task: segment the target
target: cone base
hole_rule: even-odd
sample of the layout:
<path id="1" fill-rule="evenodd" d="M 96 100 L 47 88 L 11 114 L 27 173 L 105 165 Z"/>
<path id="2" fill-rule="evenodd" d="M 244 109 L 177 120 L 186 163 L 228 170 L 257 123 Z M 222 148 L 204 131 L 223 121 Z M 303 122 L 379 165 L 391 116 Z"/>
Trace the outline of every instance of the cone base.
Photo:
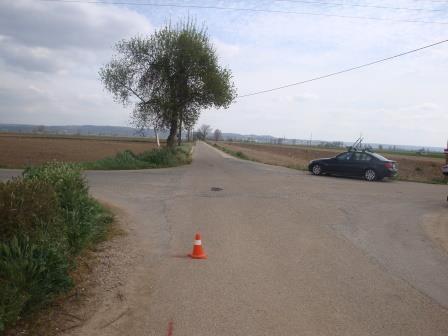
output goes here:
<path id="1" fill-rule="evenodd" d="M 194 259 L 207 259 L 207 255 L 203 254 L 202 255 L 198 255 L 188 254 L 188 256 Z"/>

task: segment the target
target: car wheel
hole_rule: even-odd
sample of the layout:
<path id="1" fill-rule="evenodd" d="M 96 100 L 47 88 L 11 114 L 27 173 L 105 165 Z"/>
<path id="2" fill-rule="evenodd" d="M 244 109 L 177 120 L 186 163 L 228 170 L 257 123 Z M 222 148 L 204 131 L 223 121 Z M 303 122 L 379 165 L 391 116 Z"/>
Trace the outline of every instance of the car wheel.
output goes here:
<path id="1" fill-rule="evenodd" d="M 312 166 L 312 173 L 315 175 L 321 175 L 322 173 L 322 169 L 320 165 L 318 164 L 316 164 Z"/>
<path id="2" fill-rule="evenodd" d="M 367 169 L 364 174 L 364 176 L 365 180 L 369 181 L 373 181 L 377 179 L 377 175 L 375 171 L 376 170 L 371 169 Z"/>

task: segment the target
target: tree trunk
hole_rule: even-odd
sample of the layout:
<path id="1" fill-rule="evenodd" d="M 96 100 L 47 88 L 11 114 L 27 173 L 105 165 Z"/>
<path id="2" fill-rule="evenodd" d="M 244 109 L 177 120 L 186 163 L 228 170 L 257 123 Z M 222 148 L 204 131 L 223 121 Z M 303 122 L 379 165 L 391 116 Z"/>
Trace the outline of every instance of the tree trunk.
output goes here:
<path id="1" fill-rule="evenodd" d="M 154 126 L 154 131 L 156 139 L 158 149 L 159 147 L 160 149 L 160 142 L 157 128 L 155 127 Z"/>
<path id="2" fill-rule="evenodd" d="M 182 143 L 182 120 L 180 120 L 179 125 L 178 140 L 178 145 L 180 146 Z"/>
<path id="3" fill-rule="evenodd" d="M 169 135 L 167 139 L 167 146 L 171 148 L 175 146 L 176 141 L 176 137 L 178 130 L 178 119 L 176 118 L 171 121 Z"/>

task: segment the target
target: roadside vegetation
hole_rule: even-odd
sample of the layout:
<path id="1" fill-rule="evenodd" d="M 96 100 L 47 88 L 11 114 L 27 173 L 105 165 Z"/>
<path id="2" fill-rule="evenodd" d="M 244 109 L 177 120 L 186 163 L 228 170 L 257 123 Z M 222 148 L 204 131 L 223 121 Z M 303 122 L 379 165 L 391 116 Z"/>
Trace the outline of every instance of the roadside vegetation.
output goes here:
<path id="1" fill-rule="evenodd" d="M 343 149 L 328 149 L 291 145 L 251 144 L 253 143 L 226 142 L 220 141 L 218 142 L 211 142 L 212 145 L 227 153 L 236 157 L 268 164 L 282 166 L 294 169 L 303 170 L 307 170 L 309 161 L 320 158 L 328 157 L 332 157 L 345 150 Z M 428 155 L 413 155 L 402 153 L 380 151 L 378 152 L 392 160 L 398 161 L 399 173 L 393 180 L 420 182 L 436 184 L 448 184 L 448 178 L 442 175 L 441 168 L 445 161 L 437 153 L 432 157 Z"/>
<path id="2" fill-rule="evenodd" d="M 192 143 L 186 143 L 168 150 L 164 141 L 159 148 L 154 138 L 122 138 L 98 137 L 84 136 L 62 137 L 49 135 L 41 136 L 36 136 L 24 134 L 0 134 L 0 151 L 6 155 L 0 155 L 0 168 L 24 168 L 38 165 L 55 160 L 60 162 L 77 163 L 84 169 L 131 169 L 172 167 L 190 163 L 192 158 L 190 154 Z"/>
<path id="3" fill-rule="evenodd" d="M 112 214 L 103 208 L 99 203 L 89 196 L 87 183 L 81 173 L 81 168 L 77 165 L 53 162 L 36 167 L 26 169 L 21 177 L 0 183 L 0 334 L 8 327 L 13 325 L 25 316 L 48 304 L 58 295 L 68 291 L 73 286 L 73 281 L 69 274 L 76 266 L 76 258 L 82 251 L 103 239 L 113 218 Z"/>
<path id="4" fill-rule="evenodd" d="M 158 149 L 155 149 L 138 154 L 133 153 L 131 150 L 126 150 L 115 155 L 115 156 L 91 162 L 81 164 L 82 168 L 90 170 L 118 170 L 135 169 L 158 168 L 174 167 L 191 163 L 191 152 L 192 146 L 189 144 L 185 144 L 180 146 L 172 148 L 167 147 Z"/>
<path id="5" fill-rule="evenodd" d="M 224 146 L 221 146 L 216 143 L 214 143 L 213 146 L 223 151 L 224 152 L 229 154 L 235 157 L 246 160 L 251 160 L 247 155 L 240 151 L 235 151 L 228 148 Z"/>

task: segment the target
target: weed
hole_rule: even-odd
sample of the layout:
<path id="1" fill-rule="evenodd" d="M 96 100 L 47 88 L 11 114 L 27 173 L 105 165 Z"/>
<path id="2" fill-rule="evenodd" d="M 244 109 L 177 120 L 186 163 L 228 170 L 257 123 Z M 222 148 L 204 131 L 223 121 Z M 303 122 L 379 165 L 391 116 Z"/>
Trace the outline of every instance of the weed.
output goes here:
<path id="1" fill-rule="evenodd" d="M 61 207 L 65 209 L 73 209 L 88 193 L 88 188 L 86 180 L 82 175 L 80 166 L 75 164 L 63 163 L 54 161 L 37 167 L 29 167 L 22 173 L 25 180 L 37 180 L 49 183 L 56 191 L 59 201 Z"/>
<path id="2" fill-rule="evenodd" d="M 34 310 L 49 302 L 56 294 L 67 290 L 71 287 L 72 283 L 68 274 L 69 262 L 62 248 L 57 245 L 48 242 L 44 243 L 34 243 L 26 236 L 13 237 L 10 241 L 0 243 L 0 269 L 1 279 L 0 286 L 2 290 L 0 311 L 0 325 L 4 326 L 17 320 L 19 316 Z"/>
<path id="3" fill-rule="evenodd" d="M 431 183 L 436 184 L 442 184 L 447 185 L 448 183 L 448 178 L 446 177 L 442 177 L 438 178 L 433 178 L 431 181 Z"/>
<path id="4" fill-rule="evenodd" d="M 235 156 L 242 159 L 248 160 L 249 158 L 242 152 L 241 151 L 237 151 L 236 153 L 235 151 Z"/>
<path id="5" fill-rule="evenodd" d="M 177 166 L 190 163 L 191 159 L 190 151 L 191 147 L 190 145 L 185 145 L 174 148 L 167 148 L 155 149 L 138 154 L 135 154 L 129 150 L 118 153 L 113 157 L 109 157 L 98 161 L 84 163 L 82 166 L 84 169 L 97 170 L 118 170 L 135 169 L 158 168 L 174 167 Z"/>
<path id="6" fill-rule="evenodd" d="M 43 235 L 58 235 L 58 231 L 63 231 L 63 226 L 59 211 L 58 198 L 52 186 L 47 182 L 39 180 L 26 180 L 19 178 L 14 179 L 0 184 L 0 241 L 9 241 L 14 235 L 21 234 L 25 234 L 36 239 L 41 239 Z"/>
<path id="7" fill-rule="evenodd" d="M 52 162 L 38 167 L 29 168 L 25 170 L 22 177 L 0 184 L 0 219 L 2 224 L 0 228 L 0 332 L 8 325 L 13 324 L 20 317 L 47 303 L 56 295 L 69 289 L 72 283 L 68 270 L 74 265 L 74 257 L 87 247 L 104 237 L 108 224 L 112 222 L 112 215 L 97 202 L 89 196 L 87 184 L 78 165 Z"/>

